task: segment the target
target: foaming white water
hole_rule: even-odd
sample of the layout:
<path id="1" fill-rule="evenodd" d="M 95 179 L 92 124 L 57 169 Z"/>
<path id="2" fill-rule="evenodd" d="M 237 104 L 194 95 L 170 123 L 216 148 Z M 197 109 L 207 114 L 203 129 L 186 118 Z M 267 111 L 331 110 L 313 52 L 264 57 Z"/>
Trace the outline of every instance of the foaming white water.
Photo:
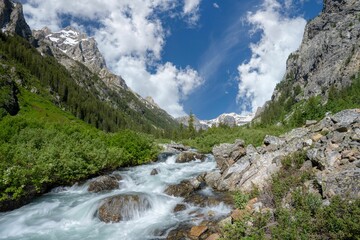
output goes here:
<path id="1" fill-rule="evenodd" d="M 187 204 L 188 209 L 174 214 L 173 209 L 183 199 L 165 195 L 164 191 L 168 185 L 175 184 L 198 175 L 204 172 L 213 170 L 217 165 L 211 155 L 204 162 L 196 161 L 180 164 L 175 162 L 177 156 L 169 156 L 166 161 L 126 169 L 115 172 L 121 175 L 123 179 L 119 181 L 120 189 L 102 193 L 91 193 L 87 192 L 88 182 L 83 185 L 77 186 L 57 188 L 31 203 L 19 209 L 5 213 L 0 213 L 0 239 L 16 240 L 20 239 L 35 240 L 45 240 L 106 239 L 136 240 L 145 239 L 164 239 L 167 232 L 178 224 L 186 222 L 196 224 L 198 220 L 194 220 L 194 211 L 205 214 L 211 211 L 215 217 L 219 217 L 230 212 L 230 208 L 223 204 L 201 208 L 197 206 Z M 103 223 L 97 217 L 97 209 L 104 199 L 119 194 L 141 194 L 143 200 L 148 206 L 143 209 L 128 209 L 128 220 L 110 224 Z M 210 196 L 212 194 L 211 189 L 205 189 L 203 193 Z M 149 175 L 153 169 L 157 169 L 158 175 Z"/>

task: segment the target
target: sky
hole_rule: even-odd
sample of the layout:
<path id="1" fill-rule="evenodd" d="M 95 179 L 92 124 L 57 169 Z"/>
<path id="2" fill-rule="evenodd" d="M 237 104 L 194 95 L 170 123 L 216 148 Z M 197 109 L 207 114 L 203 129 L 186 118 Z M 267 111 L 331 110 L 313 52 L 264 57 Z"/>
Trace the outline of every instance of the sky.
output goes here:
<path id="1" fill-rule="evenodd" d="M 110 70 L 123 77 L 129 87 L 144 97 L 151 96 L 159 106 L 176 118 L 193 112 L 199 119 L 212 119 L 223 113 L 232 112 L 243 114 L 253 112 L 271 98 L 273 90 L 284 74 L 288 55 L 300 46 L 306 22 L 317 16 L 322 10 L 322 0 L 105 0 L 20 0 L 24 7 L 25 18 L 32 29 L 40 29 L 46 26 L 53 31 L 57 31 L 69 25 L 73 26 L 95 38 Z"/>

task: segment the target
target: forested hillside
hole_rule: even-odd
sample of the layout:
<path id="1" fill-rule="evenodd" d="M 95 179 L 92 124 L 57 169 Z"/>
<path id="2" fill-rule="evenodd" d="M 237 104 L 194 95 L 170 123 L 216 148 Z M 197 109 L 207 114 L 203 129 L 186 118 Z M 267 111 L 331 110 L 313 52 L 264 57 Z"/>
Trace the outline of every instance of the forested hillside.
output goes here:
<path id="1" fill-rule="evenodd" d="M 86 67 L 82 66 L 83 72 L 76 72 L 71 74 L 51 56 L 43 56 L 24 39 L 17 36 L 7 36 L 1 33 L 0 38 L 0 53 L 2 57 L 2 68 L 12 73 L 11 79 L 17 79 L 15 85 L 19 85 L 29 90 L 31 90 L 49 99 L 58 106 L 69 111 L 82 120 L 100 129 L 110 132 L 114 132 L 121 129 L 132 129 L 138 131 L 150 133 L 160 136 L 168 133 L 177 127 L 177 123 L 166 114 L 157 109 L 153 110 L 145 106 L 132 92 L 124 90 L 121 94 L 110 89 L 94 74 L 86 74 Z M 143 106 L 141 109 L 133 109 L 129 106 L 128 102 L 134 102 L 134 105 Z M 105 98 L 99 94 L 99 85 L 101 90 L 107 92 Z"/>

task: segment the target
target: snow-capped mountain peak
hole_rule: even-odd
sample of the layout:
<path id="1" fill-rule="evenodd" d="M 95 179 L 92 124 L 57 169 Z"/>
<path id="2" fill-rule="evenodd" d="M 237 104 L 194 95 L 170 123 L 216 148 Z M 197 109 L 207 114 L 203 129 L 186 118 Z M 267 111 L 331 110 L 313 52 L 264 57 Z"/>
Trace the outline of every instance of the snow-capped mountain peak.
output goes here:
<path id="1" fill-rule="evenodd" d="M 224 124 L 230 126 L 240 126 L 249 123 L 254 118 L 254 114 L 242 115 L 241 115 L 234 113 L 224 113 L 217 117 L 217 118 L 209 120 L 201 120 L 200 123 L 209 126 L 207 127 L 215 126 L 219 126 L 220 124 Z"/>

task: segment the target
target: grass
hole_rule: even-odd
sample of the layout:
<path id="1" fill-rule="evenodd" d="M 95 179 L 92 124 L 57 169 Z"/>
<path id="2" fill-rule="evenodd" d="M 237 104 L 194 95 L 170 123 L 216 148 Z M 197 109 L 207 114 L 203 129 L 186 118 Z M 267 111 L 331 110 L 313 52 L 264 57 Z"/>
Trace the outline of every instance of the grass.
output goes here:
<path id="1" fill-rule="evenodd" d="M 141 134 L 126 130 L 115 133 L 106 133 L 91 126 L 76 118 L 69 113 L 58 108 L 45 98 L 30 92 L 25 89 L 21 89 L 21 94 L 18 95 L 20 104 L 20 112 L 15 116 L 5 116 L 0 122 L 0 201 L 20 199 L 28 194 L 27 189 L 35 189 L 40 193 L 50 186 L 67 184 L 71 184 L 75 182 L 101 172 L 115 169 L 121 166 L 130 166 L 145 163 L 155 159 L 158 152 L 157 146 L 153 143 L 153 139 L 147 135 Z"/>

